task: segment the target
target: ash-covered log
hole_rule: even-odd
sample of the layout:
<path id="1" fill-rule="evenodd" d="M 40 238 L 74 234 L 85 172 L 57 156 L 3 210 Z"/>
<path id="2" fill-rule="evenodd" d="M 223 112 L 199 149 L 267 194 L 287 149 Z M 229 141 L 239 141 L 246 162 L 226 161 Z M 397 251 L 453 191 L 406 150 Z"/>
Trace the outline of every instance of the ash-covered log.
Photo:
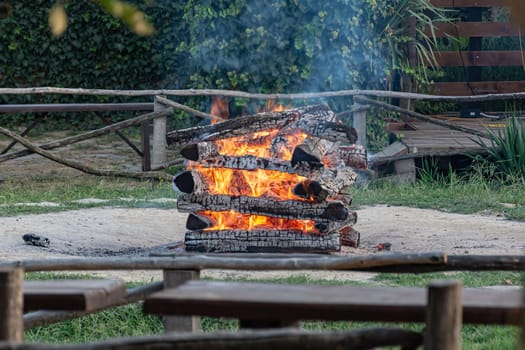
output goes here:
<path id="1" fill-rule="evenodd" d="M 360 241 L 360 233 L 351 226 L 348 226 L 340 230 L 341 244 L 341 245 L 355 248 L 359 247 Z"/>
<path id="2" fill-rule="evenodd" d="M 338 147 L 339 156 L 343 160 L 346 165 L 351 167 L 355 169 L 368 169 L 367 154 L 366 149 L 361 145 L 354 144 L 349 146 L 342 146 Z"/>
<path id="3" fill-rule="evenodd" d="M 296 132 L 298 129 L 312 136 L 333 141 L 338 141 L 354 143 L 357 139 L 357 134 L 354 128 L 336 122 L 326 121 L 331 119 L 336 120 L 333 112 L 325 105 L 315 105 L 278 112 L 261 113 L 251 116 L 247 116 L 228 120 L 212 125 L 177 130 L 167 133 L 168 144 L 173 145 L 179 145 L 227 138 L 241 136 L 263 130 L 281 129 L 285 133 Z"/>
<path id="4" fill-rule="evenodd" d="M 228 231 L 187 232 L 185 236 L 185 245 L 187 251 L 209 252 L 221 253 L 234 252 L 293 252 L 316 253 L 323 253 L 336 252 L 340 250 L 340 237 L 339 233 L 326 235 L 322 236 L 314 234 L 305 234 L 300 231 L 290 230 L 234 230 Z"/>
<path id="5" fill-rule="evenodd" d="M 338 232 L 343 228 L 349 226 L 354 225 L 357 219 L 357 216 L 355 212 L 351 211 L 348 216 L 344 221 L 335 221 L 324 219 L 316 219 L 314 224 L 314 228 L 318 231 L 313 233 L 320 235 L 323 235 L 331 233 Z M 188 217 L 186 227 L 189 230 L 203 230 L 212 228 L 217 225 L 217 222 L 213 219 L 209 217 L 204 214 L 196 213 L 191 213 Z M 273 218 L 280 218 L 267 215 L 270 219 Z M 294 218 L 288 220 L 302 220 Z M 241 227 L 238 228 L 242 229 Z"/>
<path id="6" fill-rule="evenodd" d="M 206 210 L 217 211 L 226 211 L 233 210 L 244 214 L 267 215 L 275 217 L 294 219 L 322 219 L 334 221 L 344 221 L 348 219 L 351 214 L 346 205 L 339 201 L 335 201 L 319 203 L 314 203 L 292 200 L 288 200 L 278 201 L 266 198 L 242 196 L 237 197 L 226 195 L 188 194 L 184 194 L 178 197 L 177 204 L 177 209 L 182 212 L 194 212 Z"/>
<path id="7" fill-rule="evenodd" d="M 317 176 L 319 172 L 319 167 L 314 167 L 307 163 L 300 163 L 292 167 L 289 162 L 276 159 L 271 159 L 261 158 L 249 155 L 243 156 L 228 156 L 216 155 L 216 156 L 205 159 L 199 161 L 199 165 L 206 168 L 224 168 L 244 170 L 255 170 L 259 169 L 270 170 L 289 173 L 307 177 L 313 176 Z"/>
<path id="8" fill-rule="evenodd" d="M 293 193 L 298 196 L 309 200 L 313 200 L 319 202 L 325 201 L 329 197 L 335 197 L 344 189 L 354 183 L 358 176 L 349 168 L 345 167 L 338 167 L 340 168 L 332 169 L 324 168 L 320 175 L 304 181 L 296 185 L 293 190 Z"/>

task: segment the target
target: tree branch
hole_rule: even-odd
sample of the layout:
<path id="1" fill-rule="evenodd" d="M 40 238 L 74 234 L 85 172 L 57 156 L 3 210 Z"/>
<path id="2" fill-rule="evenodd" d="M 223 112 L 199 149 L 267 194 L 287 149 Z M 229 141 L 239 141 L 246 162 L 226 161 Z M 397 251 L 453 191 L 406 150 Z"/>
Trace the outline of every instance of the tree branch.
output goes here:
<path id="1" fill-rule="evenodd" d="M 27 139 L 7 129 L 0 127 L 0 133 L 15 140 L 31 151 L 40 155 L 48 159 L 83 172 L 89 174 L 100 176 L 123 177 L 141 179 L 163 179 L 168 181 L 172 181 L 172 176 L 163 172 L 134 172 L 124 171 L 102 170 L 96 169 L 81 163 L 65 159 L 57 156 L 33 144 Z"/>

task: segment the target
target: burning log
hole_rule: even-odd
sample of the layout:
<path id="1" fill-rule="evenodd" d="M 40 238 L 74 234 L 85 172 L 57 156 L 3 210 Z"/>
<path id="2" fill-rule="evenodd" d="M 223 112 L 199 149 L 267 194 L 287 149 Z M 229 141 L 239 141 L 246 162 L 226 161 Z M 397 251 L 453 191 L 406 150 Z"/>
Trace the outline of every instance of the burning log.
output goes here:
<path id="1" fill-rule="evenodd" d="M 347 187 L 353 184 L 357 178 L 357 175 L 350 169 L 346 167 L 341 167 L 333 169 L 328 169 L 326 168 L 321 172 L 319 176 L 306 180 L 296 185 L 293 190 L 293 193 L 298 196 L 309 200 L 313 200 L 317 202 L 321 202 L 325 200 L 329 197 L 334 197 L 336 196 Z"/>
<path id="2" fill-rule="evenodd" d="M 333 221 L 325 219 L 309 220 L 303 220 L 295 218 L 289 219 L 264 215 L 264 219 L 269 222 L 268 226 L 289 227 L 312 227 L 312 233 L 323 235 L 329 233 L 338 232 L 344 228 L 355 224 L 357 217 L 356 212 L 351 212 L 344 221 Z M 230 220 L 232 218 L 238 217 L 238 225 L 233 225 L 243 230 L 243 225 L 247 224 L 250 220 L 250 214 L 237 214 L 229 212 L 213 212 L 213 215 L 218 215 L 225 214 L 218 220 L 207 216 L 208 211 L 202 212 L 190 213 L 186 223 L 186 228 L 189 230 L 211 230 L 220 224 L 216 221 Z M 253 221 L 257 221 L 259 216 L 252 216 Z M 281 224 L 274 224 L 278 221 L 281 221 Z M 266 228 L 263 224 L 261 228 Z"/>
<path id="3" fill-rule="evenodd" d="M 354 145 L 349 146 L 342 146 L 338 148 L 339 155 L 346 165 L 351 167 L 355 169 L 368 169 L 367 155 L 366 150 L 362 145 Z"/>
<path id="4" fill-rule="evenodd" d="M 341 245 L 355 248 L 359 247 L 360 241 L 360 233 L 351 226 L 348 226 L 340 230 Z"/>
<path id="5" fill-rule="evenodd" d="M 353 143 L 357 140 L 357 134 L 355 129 L 344 124 L 332 122 L 327 120 L 336 118 L 333 112 L 325 105 L 315 105 L 278 112 L 260 113 L 255 115 L 226 120 L 226 121 L 212 125 L 176 130 L 167 134 L 168 145 L 177 145 L 242 136 L 248 134 L 264 130 L 280 129 L 285 133 L 289 133 L 294 132 L 299 129 L 312 136 L 330 140 L 331 141 L 341 141 Z"/>
<path id="6" fill-rule="evenodd" d="M 186 232 L 185 239 L 186 250 L 190 251 L 205 252 L 213 252 L 217 253 L 226 252 L 301 252 L 322 253 L 335 252 L 340 250 L 340 238 L 339 233 L 335 233 L 322 236 L 314 234 L 305 234 L 298 230 L 223 230 L 219 231 L 193 232 Z"/>
<path id="7" fill-rule="evenodd" d="M 305 177 L 314 175 L 318 173 L 318 169 L 310 166 L 310 164 L 301 163 L 294 167 L 291 167 L 289 162 L 272 159 L 261 158 L 249 155 L 243 156 L 230 156 L 216 155 L 216 156 L 201 160 L 200 160 L 199 165 L 206 168 L 224 168 L 244 170 L 255 170 L 259 169 L 276 171 L 289 173 L 290 174 L 297 174 Z"/>
<path id="8" fill-rule="evenodd" d="M 226 195 L 184 194 L 177 199 L 177 209 L 182 212 L 194 212 L 206 210 L 217 211 L 227 211 L 232 210 L 245 214 L 266 215 L 283 218 L 312 219 L 322 219 L 334 221 L 346 221 L 352 214 L 345 204 L 339 201 L 326 202 L 320 203 L 312 203 L 300 201 L 290 200 L 277 201 L 266 198 L 241 196 L 235 197 Z"/>
<path id="9" fill-rule="evenodd" d="M 334 114 L 325 105 L 299 108 L 282 112 L 268 113 L 228 120 L 215 125 L 188 129 L 171 133 L 174 142 L 191 141 L 182 149 L 181 154 L 190 161 L 189 169 L 174 178 L 174 186 L 185 193 L 178 198 L 178 210 L 189 213 L 186 225 L 188 231 L 185 241 L 187 250 L 226 252 L 259 251 L 269 252 L 276 251 L 336 251 L 340 249 L 341 239 L 348 245 L 355 246 L 359 245 L 359 234 L 351 228 L 357 220 L 357 214 L 349 209 L 352 197 L 344 192 L 357 178 L 351 167 L 361 168 L 366 160 L 366 153 L 361 149 L 354 147 L 341 150 L 340 143 L 356 141 L 355 129 L 336 122 Z"/>

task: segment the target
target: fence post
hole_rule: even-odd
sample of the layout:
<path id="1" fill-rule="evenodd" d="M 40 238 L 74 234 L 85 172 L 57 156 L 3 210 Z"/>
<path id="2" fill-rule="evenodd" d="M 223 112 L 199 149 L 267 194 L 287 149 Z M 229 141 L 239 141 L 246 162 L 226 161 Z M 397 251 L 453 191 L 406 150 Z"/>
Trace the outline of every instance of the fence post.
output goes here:
<path id="1" fill-rule="evenodd" d="M 166 136 L 167 132 L 167 117 L 158 117 L 154 119 L 153 123 L 152 152 L 151 163 L 153 170 L 166 162 L 167 158 L 166 152 L 167 146 Z M 159 103 L 155 96 L 154 105 L 154 112 L 159 112 L 167 108 L 164 104 Z"/>
<path id="2" fill-rule="evenodd" d="M 366 123 L 367 106 L 362 104 L 354 103 L 352 107 L 355 111 L 353 113 L 353 126 L 357 133 L 358 138 L 356 144 L 366 147 L 367 140 L 366 137 L 366 129 L 367 121 Z"/>
<path id="3" fill-rule="evenodd" d="M 200 331 L 200 317 L 196 316 L 164 316 L 164 324 L 165 332 L 177 331 L 194 332 Z M 200 270 L 163 270 L 164 288 L 174 288 L 190 280 L 196 280 L 200 279 Z"/>
<path id="4" fill-rule="evenodd" d="M 23 314 L 23 268 L 14 268 L 12 269 L 0 269 L 0 341 L 22 342 L 24 333 Z"/>
<path id="5" fill-rule="evenodd" d="M 424 340 L 425 346 L 425 350 L 461 350 L 462 306 L 462 282 L 458 280 L 444 280 L 442 281 L 434 281 L 429 284 L 428 289 L 428 300 L 426 316 L 426 330 Z"/>

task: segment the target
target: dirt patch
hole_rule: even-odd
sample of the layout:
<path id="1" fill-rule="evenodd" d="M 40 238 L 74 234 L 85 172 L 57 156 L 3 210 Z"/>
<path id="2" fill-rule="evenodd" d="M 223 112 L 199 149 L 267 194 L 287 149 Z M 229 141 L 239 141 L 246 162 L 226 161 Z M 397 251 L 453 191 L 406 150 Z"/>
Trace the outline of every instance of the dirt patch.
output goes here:
<path id="1" fill-rule="evenodd" d="M 1 260 L 114 256 L 147 256 L 154 249 L 166 244 L 183 240 L 186 216 L 173 209 L 152 209 L 96 208 L 38 215 L 28 215 L 12 217 L 0 217 Z M 359 218 L 356 227 L 361 233 L 362 243 L 359 249 L 344 248 L 342 254 L 382 254 L 375 249 L 378 243 L 391 242 L 391 252 L 416 252 L 441 251 L 451 254 L 522 254 L 525 250 L 525 223 L 510 221 L 500 217 L 490 216 L 453 214 L 430 210 L 402 207 L 375 206 L 358 209 Z M 364 279 L 369 278 L 372 274 L 345 273 L 303 272 L 314 278 L 325 278 Z M 38 247 L 25 244 L 21 237 L 27 233 L 35 233 L 49 238 L 52 244 L 47 248 Z M 130 280 L 147 280 L 160 278 L 160 272 L 150 272 L 116 273 L 121 277 Z M 226 277 L 255 277 L 255 272 L 220 271 L 207 273 L 207 275 Z M 285 276 L 290 273 L 278 272 L 257 273 L 258 278 Z"/>

